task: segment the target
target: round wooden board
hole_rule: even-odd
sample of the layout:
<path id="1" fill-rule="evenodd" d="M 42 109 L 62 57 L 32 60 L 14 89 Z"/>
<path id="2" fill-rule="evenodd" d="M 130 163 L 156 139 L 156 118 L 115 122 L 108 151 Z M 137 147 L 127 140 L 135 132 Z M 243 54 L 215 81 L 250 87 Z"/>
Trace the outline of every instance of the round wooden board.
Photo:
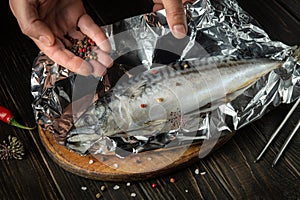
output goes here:
<path id="1" fill-rule="evenodd" d="M 124 158 L 119 158 L 114 155 L 92 155 L 82 156 L 69 150 L 64 146 L 57 143 L 51 133 L 39 127 L 39 134 L 43 144 L 51 158 L 59 165 L 66 170 L 77 175 L 87 178 L 106 181 L 128 181 L 143 180 L 165 174 L 169 173 L 182 167 L 190 164 L 198 160 L 201 156 L 210 152 L 212 143 L 216 143 L 213 148 L 215 149 L 221 146 L 231 138 L 234 134 L 228 134 L 227 136 L 223 137 L 217 141 L 206 142 L 201 144 L 196 144 L 189 146 L 188 145 L 184 146 L 148 151 L 136 154 L 129 155 Z M 200 149 L 201 151 L 199 156 Z"/>

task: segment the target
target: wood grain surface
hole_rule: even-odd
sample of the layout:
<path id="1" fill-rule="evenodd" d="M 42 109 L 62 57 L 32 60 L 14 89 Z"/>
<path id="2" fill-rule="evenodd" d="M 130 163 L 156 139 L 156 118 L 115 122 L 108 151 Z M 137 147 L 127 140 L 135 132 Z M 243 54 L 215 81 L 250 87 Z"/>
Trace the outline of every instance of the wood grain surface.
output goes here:
<path id="1" fill-rule="evenodd" d="M 64 146 L 57 143 L 53 136 L 49 131 L 44 131 L 39 125 L 38 129 L 41 141 L 42 141 L 43 145 L 51 158 L 59 165 L 66 170 L 77 175 L 90 179 L 108 181 L 131 181 L 144 180 L 168 174 L 185 166 L 187 166 L 217 149 L 226 143 L 235 133 L 229 134 L 216 140 L 211 140 L 204 143 L 200 142 L 193 144 L 179 146 L 170 148 L 166 148 L 143 152 L 136 154 L 129 155 L 125 157 L 120 158 L 115 155 L 90 154 L 86 156 L 82 156 L 68 149 Z"/>
<path id="2" fill-rule="evenodd" d="M 101 194 L 100 199 L 296 199 L 300 199 L 300 166 L 299 156 L 300 148 L 300 135 L 298 131 L 277 165 L 272 169 L 271 164 L 284 141 L 299 119 L 299 107 L 259 163 L 253 163 L 255 158 L 266 143 L 270 136 L 289 110 L 292 105 L 283 105 L 270 112 L 261 119 L 242 129 L 226 144 L 209 156 L 181 169 L 163 176 L 142 181 L 134 181 L 127 187 L 127 181 L 113 182 L 83 178 L 68 172 L 54 162 L 48 154 L 41 141 L 37 130 L 25 131 L 0 123 L 0 142 L 9 135 L 17 136 L 24 144 L 27 153 L 22 160 L 0 160 L 0 178 L 1 182 L 0 193 L 0 200 L 23 199 L 96 199 L 97 193 Z M 5 31 L 1 31 L 0 50 L 0 105 L 10 108 L 15 115 L 17 120 L 27 125 L 35 125 L 31 105 L 33 99 L 30 93 L 30 82 L 31 66 L 39 50 L 32 41 L 21 33 L 16 22 L 8 9 L 8 1 L 1 1 L 0 10 L 1 16 L 4 20 Z M 287 41 L 292 44 L 299 44 L 299 21 L 297 9 L 299 4 L 298 0 L 288 1 L 263 1 L 256 0 L 246 6 L 253 15 L 257 14 L 261 18 L 261 23 L 280 40 Z M 88 1 L 89 5 L 87 9 L 99 22 L 101 14 L 92 9 L 92 1 Z M 290 26 L 290 18 L 286 19 L 282 13 L 289 13 L 298 22 Z M 263 22 L 270 13 L 273 17 L 274 22 Z M 156 189 L 151 187 L 151 183 L 157 183 Z M 195 174 L 196 169 L 206 174 Z M 176 183 L 170 183 L 170 178 L 174 178 Z M 113 189 L 117 184 L 121 188 L 117 190 Z M 103 191 L 100 189 L 103 185 L 107 188 Z M 135 198 L 131 196 L 132 192 L 136 194 Z M 275 11 L 271 11 L 274 4 Z"/>

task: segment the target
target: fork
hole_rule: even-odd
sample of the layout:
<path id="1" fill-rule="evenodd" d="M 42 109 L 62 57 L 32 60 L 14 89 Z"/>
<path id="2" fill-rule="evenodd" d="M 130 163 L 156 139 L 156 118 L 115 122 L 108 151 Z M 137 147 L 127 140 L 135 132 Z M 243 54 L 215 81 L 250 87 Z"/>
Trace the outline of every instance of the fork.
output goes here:
<path id="1" fill-rule="evenodd" d="M 259 161 L 260 159 L 263 155 L 272 142 L 285 124 L 289 118 L 293 113 L 297 107 L 300 103 L 300 96 L 298 99 L 286 116 L 282 122 L 275 131 L 259 155 L 255 160 L 255 162 Z M 295 135 L 300 126 L 300 118 L 297 124 L 291 133 L 285 141 L 279 152 L 274 160 L 272 164 L 272 167 L 274 167 L 283 153 L 289 143 L 294 135 Z"/>

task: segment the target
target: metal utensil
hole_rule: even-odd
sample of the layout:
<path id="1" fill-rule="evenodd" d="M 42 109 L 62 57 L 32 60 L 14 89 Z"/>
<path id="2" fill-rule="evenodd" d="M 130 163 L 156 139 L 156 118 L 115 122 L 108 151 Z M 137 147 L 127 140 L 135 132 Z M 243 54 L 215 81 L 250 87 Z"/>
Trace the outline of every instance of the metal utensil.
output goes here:
<path id="1" fill-rule="evenodd" d="M 297 107 L 300 103 L 300 98 L 298 98 L 298 99 L 286 116 L 282 122 L 275 131 L 257 158 L 256 158 L 255 162 L 259 161 L 262 156 L 275 138 L 278 134 L 289 118 L 293 113 Z M 289 135 L 273 162 L 272 167 L 274 167 L 283 153 L 289 143 L 294 135 L 295 135 L 300 126 L 300 119 L 297 124 L 290 135 Z"/>

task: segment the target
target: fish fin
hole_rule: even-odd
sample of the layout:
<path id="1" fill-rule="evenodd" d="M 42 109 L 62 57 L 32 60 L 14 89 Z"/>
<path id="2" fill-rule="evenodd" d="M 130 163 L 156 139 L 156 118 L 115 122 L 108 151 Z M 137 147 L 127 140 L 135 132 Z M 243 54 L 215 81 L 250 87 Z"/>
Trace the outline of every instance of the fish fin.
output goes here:
<path id="1" fill-rule="evenodd" d="M 148 81 L 144 80 L 142 81 L 137 82 L 139 83 L 134 84 L 127 89 L 124 94 L 125 95 L 132 99 L 134 99 L 139 96 L 144 92 L 146 87 L 146 82 Z"/>

